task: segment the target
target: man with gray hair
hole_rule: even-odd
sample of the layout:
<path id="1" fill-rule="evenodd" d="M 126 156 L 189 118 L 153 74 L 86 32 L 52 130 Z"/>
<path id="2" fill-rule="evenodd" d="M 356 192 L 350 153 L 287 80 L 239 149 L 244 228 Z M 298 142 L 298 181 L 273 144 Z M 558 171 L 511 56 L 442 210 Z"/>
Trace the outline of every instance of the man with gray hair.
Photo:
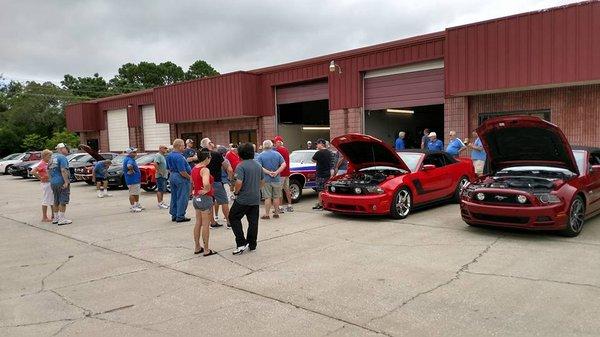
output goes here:
<path id="1" fill-rule="evenodd" d="M 260 218 L 263 219 L 270 219 L 270 211 L 272 204 L 274 207 L 274 213 L 273 218 L 279 218 L 280 209 L 279 209 L 282 193 L 283 183 L 280 178 L 280 174 L 286 167 L 285 161 L 282 155 L 273 149 L 273 143 L 270 139 L 263 142 L 263 152 L 258 156 L 257 161 L 261 165 L 264 176 L 264 180 L 263 195 L 265 199 L 265 215 Z"/>
<path id="2" fill-rule="evenodd" d="M 403 150 L 406 148 L 404 140 L 405 136 L 405 132 L 404 131 L 400 131 L 398 135 L 398 137 L 395 142 L 395 150 L 398 151 Z"/>
<path id="3" fill-rule="evenodd" d="M 223 213 L 227 222 L 227 228 L 230 228 L 229 217 L 229 199 L 225 190 L 222 178 L 222 171 L 225 170 L 230 180 L 233 180 L 233 171 L 228 162 L 226 162 L 221 154 L 217 152 L 214 143 L 208 138 L 203 138 L 200 143 L 201 147 L 210 151 L 211 153 L 211 159 L 207 167 L 209 169 L 210 173 L 214 180 L 213 185 L 213 190 L 215 202 L 216 205 L 220 205 Z M 215 219 L 214 209 L 211 209 L 211 215 L 212 223 L 209 227 L 213 228 L 217 228 L 224 225 L 218 223 Z"/>
<path id="4" fill-rule="evenodd" d="M 66 207 L 70 200 L 70 191 L 69 168 L 68 160 L 65 157 L 70 153 L 67 147 L 64 143 L 60 143 L 55 147 L 58 152 L 57 156 L 53 158 L 49 167 L 51 188 L 54 196 L 54 209 L 56 210 L 55 217 L 51 222 L 55 224 L 62 225 L 72 224 L 72 221 L 64 217 Z"/>

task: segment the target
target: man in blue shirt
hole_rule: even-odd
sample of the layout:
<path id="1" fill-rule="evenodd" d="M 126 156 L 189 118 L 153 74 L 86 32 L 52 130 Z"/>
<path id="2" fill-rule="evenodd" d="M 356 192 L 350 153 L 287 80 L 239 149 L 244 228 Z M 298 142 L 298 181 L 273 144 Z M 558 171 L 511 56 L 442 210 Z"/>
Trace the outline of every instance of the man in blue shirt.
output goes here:
<path id="1" fill-rule="evenodd" d="M 137 149 L 133 147 L 129 147 L 125 151 L 127 155 L 123 162 L 123 173 L 126 184 L 129 190 L 129 200 L 131 207 L 131 212 L 141 212 L 143 209 L 139 202 L 139 196 L 141 188 L 141 173 L 135 159 L 137 155 Z"/>
<path id="2" fill-rule="evenodd" d="M 273 149 L 273 144 L 271 140 L 265 140 L 263 143 L 263 150 L 257 159 L 258 163 L 262 166 L 262 170 L 264 174 L 264 180 L 263 195 L 265 199 L 265 215 L 260 218 L 263 219 L 270 219 L 270 211 L 272 204 L 274 207 L 274 218 L 279 218 L 279 207 L 282 196 L 283 183 L 280 178 L 280 173 L 285 169 L 286 165 L 285 161 L 282 155 Z"/>
<path id="3" fill-rule="evenodd" d="M 443 143 L 441 140 L 437 139 L 437 136 L 436 132 L 430 132 L 428 136 L 429 141 L 428 141 L 427 145 L 427 149 L 430 151 L 443 151 L 444 145 L 443 147 Z"/>
<path id="4" fill-rule="evenodd" d="M 175 139 L 173 143 L 173 150 L 166 158 L 167 166 L 170 173 L 169 179 L 171 190 L 171 197 L 169 214 L 171 214 L 171 221 L 178 222 L 189 222 L 191 219 L 185 216 L 191 191 L 191 169 L 189 164 L 185 157 L 182 154 L 185 148 L 184 140 L 180 139 Z"/>
<path id="5" fill-rule="evenodd" d="M 469 147 L 471 150 L 471 158 L 473 162 L 474 167 L 476 175 L 481 175 L 483 174 L 486 158 L 486 154 L 483 147 L 482 143 L 480 139 L 474 130 L 472 133 L 472 138 L 475 139 L 473 143 L 469 143 Z"/>
<path id="6" fill-rule="evenodd" d="M 456 136 L 456 132 L 454 131 L 450 131 L 449 133 L 449 137 L 450 139 L 447 146 L 446 151 L 448 153 L 455 158 L 459 156 L 460 152 L 464 151 L 466 148 L 465 144 L 458 138 Z"/>
<path id="7" fill-rule="evenodd" d="M 107 174 L 107 170 L 111 164 L 111 160 L 103 160 L 97 162 L 94 166 L 92 174 L 92 179 L 96 184 L 97 191 L 98 195 L 98 198 L 111 197 L 112 195 L 107 192 L 108 185 Z"/>
<path id="8" fill-rule="evenodd" d="M 66 210 L 66 206 L 70 200 L 70 177 L 68 161 L 65 156 L 70 152 L 64 143 L 60 143 L 55 147 L 58 152 L 57 156 L 53 158 L 49 168 L 51 188 L 54 195 L 54 213 L 56 216 L 52 221 L 53 224 L 64 225 L 70 224 L 73 222 L 63 216 Z"/>
<path id="9" fill-rule="evenodd" d="M 398 137 L 395 142 L 395 150 L 397 151 L 404 150 L 405 148 L 405 144 L 404 140 L 405 136 L 405 132 L 401 131 L 400 133 L 399 131 Z"/>

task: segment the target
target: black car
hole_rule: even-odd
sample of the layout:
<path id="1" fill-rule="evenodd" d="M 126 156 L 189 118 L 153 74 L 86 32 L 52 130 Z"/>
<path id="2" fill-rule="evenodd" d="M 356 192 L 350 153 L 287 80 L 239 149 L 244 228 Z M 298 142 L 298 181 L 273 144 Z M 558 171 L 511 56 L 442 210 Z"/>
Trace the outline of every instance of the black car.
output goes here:
<path id="1" fill-rule="evenodd" d="M 77 175 L 86 170 L 83 169 L 87 167 L 91 167 L 98 161 L 92 155 L 87 154 L 73 161 L 69 162 L 70 178 L 71 182 L 81 181 L 85 179 L 78 179 Z M 100 153 L 99 155 L 103 158 L 109 160 L 113 160 L 117 155 L 116 153 Z"/>
<path id="2" fill-rule="evenodd" d="M 9 173 L 14 176 L 25 178 L 29 178 L 29 171 L 30 167 L 39 162 L 41 160 L 30 160 L 32 161 L 27 161 L 15 164 L 9 168 Z"/>
<path id="3" fill-rule="evenodd" d="M 107 172 L 108 183 L 109 187 L 113 188 L 117 188 L 126 187 L 126 185 L 123 173 L 123 166 L 122 168 L 123 161 L 126 155 L 118 155 L 113 161 Z M 148 164 L 154 161 L 155 154 L 146 154 L 142 153 L 137 156 L 136 161 L 138 165 L 143 165 Z"/>

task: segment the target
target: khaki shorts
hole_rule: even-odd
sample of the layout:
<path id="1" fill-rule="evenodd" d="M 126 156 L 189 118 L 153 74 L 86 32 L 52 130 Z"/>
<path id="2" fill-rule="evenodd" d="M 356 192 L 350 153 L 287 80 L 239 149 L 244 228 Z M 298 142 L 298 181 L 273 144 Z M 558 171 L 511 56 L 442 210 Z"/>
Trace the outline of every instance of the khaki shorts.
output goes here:
<path id="1" fill-rule="evenodd" d="M 282 184 L 280 183 L 265 183 L 265 184 L 262 190 L 263 196 L 266 199 L 277 199 L 282 197 Z"/>
<path id="2" fill-rule="evenodd" d="M 475 171 L 475 173 L 479 175 L 483 174 L 484 167 L 485 163 L 485 161 L 479 160 L 474 160 L 473 163 Z"/>
<path id="3" fill-rule="evenodd" d="M 127 185 L 129 190 L 129 195 L 133 195 L 135 196 L 140 195 L 141 188 L 141 184 L 138 183 L 138 184 Z"/>
<path id="4" fill-rule="evenodd" d="M 290 180 L 289 176 L 285 177 L 282 177 L 283 181 L 283 190 L 288 191 L 290 186 Z"/>

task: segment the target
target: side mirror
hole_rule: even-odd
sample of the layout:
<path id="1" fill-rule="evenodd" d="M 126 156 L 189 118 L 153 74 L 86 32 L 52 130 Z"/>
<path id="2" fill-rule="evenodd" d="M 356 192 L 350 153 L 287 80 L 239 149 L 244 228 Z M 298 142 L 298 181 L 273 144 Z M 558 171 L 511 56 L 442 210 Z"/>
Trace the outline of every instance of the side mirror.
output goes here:
<path id="1" fill-rule="evenodd" d="M 592 165 L 590 169 L 590 172 L 594 172 L 595 173 L 600 172 L 600 165 Z"/>
<path id="2" fill-rule="evenodd" d="M 436 168 L 436 166 L 431 164 L 425 164 L 427 165 L 423 165 L 422 169 L 423 171 L 427 171 L 432 170 Z"/>

